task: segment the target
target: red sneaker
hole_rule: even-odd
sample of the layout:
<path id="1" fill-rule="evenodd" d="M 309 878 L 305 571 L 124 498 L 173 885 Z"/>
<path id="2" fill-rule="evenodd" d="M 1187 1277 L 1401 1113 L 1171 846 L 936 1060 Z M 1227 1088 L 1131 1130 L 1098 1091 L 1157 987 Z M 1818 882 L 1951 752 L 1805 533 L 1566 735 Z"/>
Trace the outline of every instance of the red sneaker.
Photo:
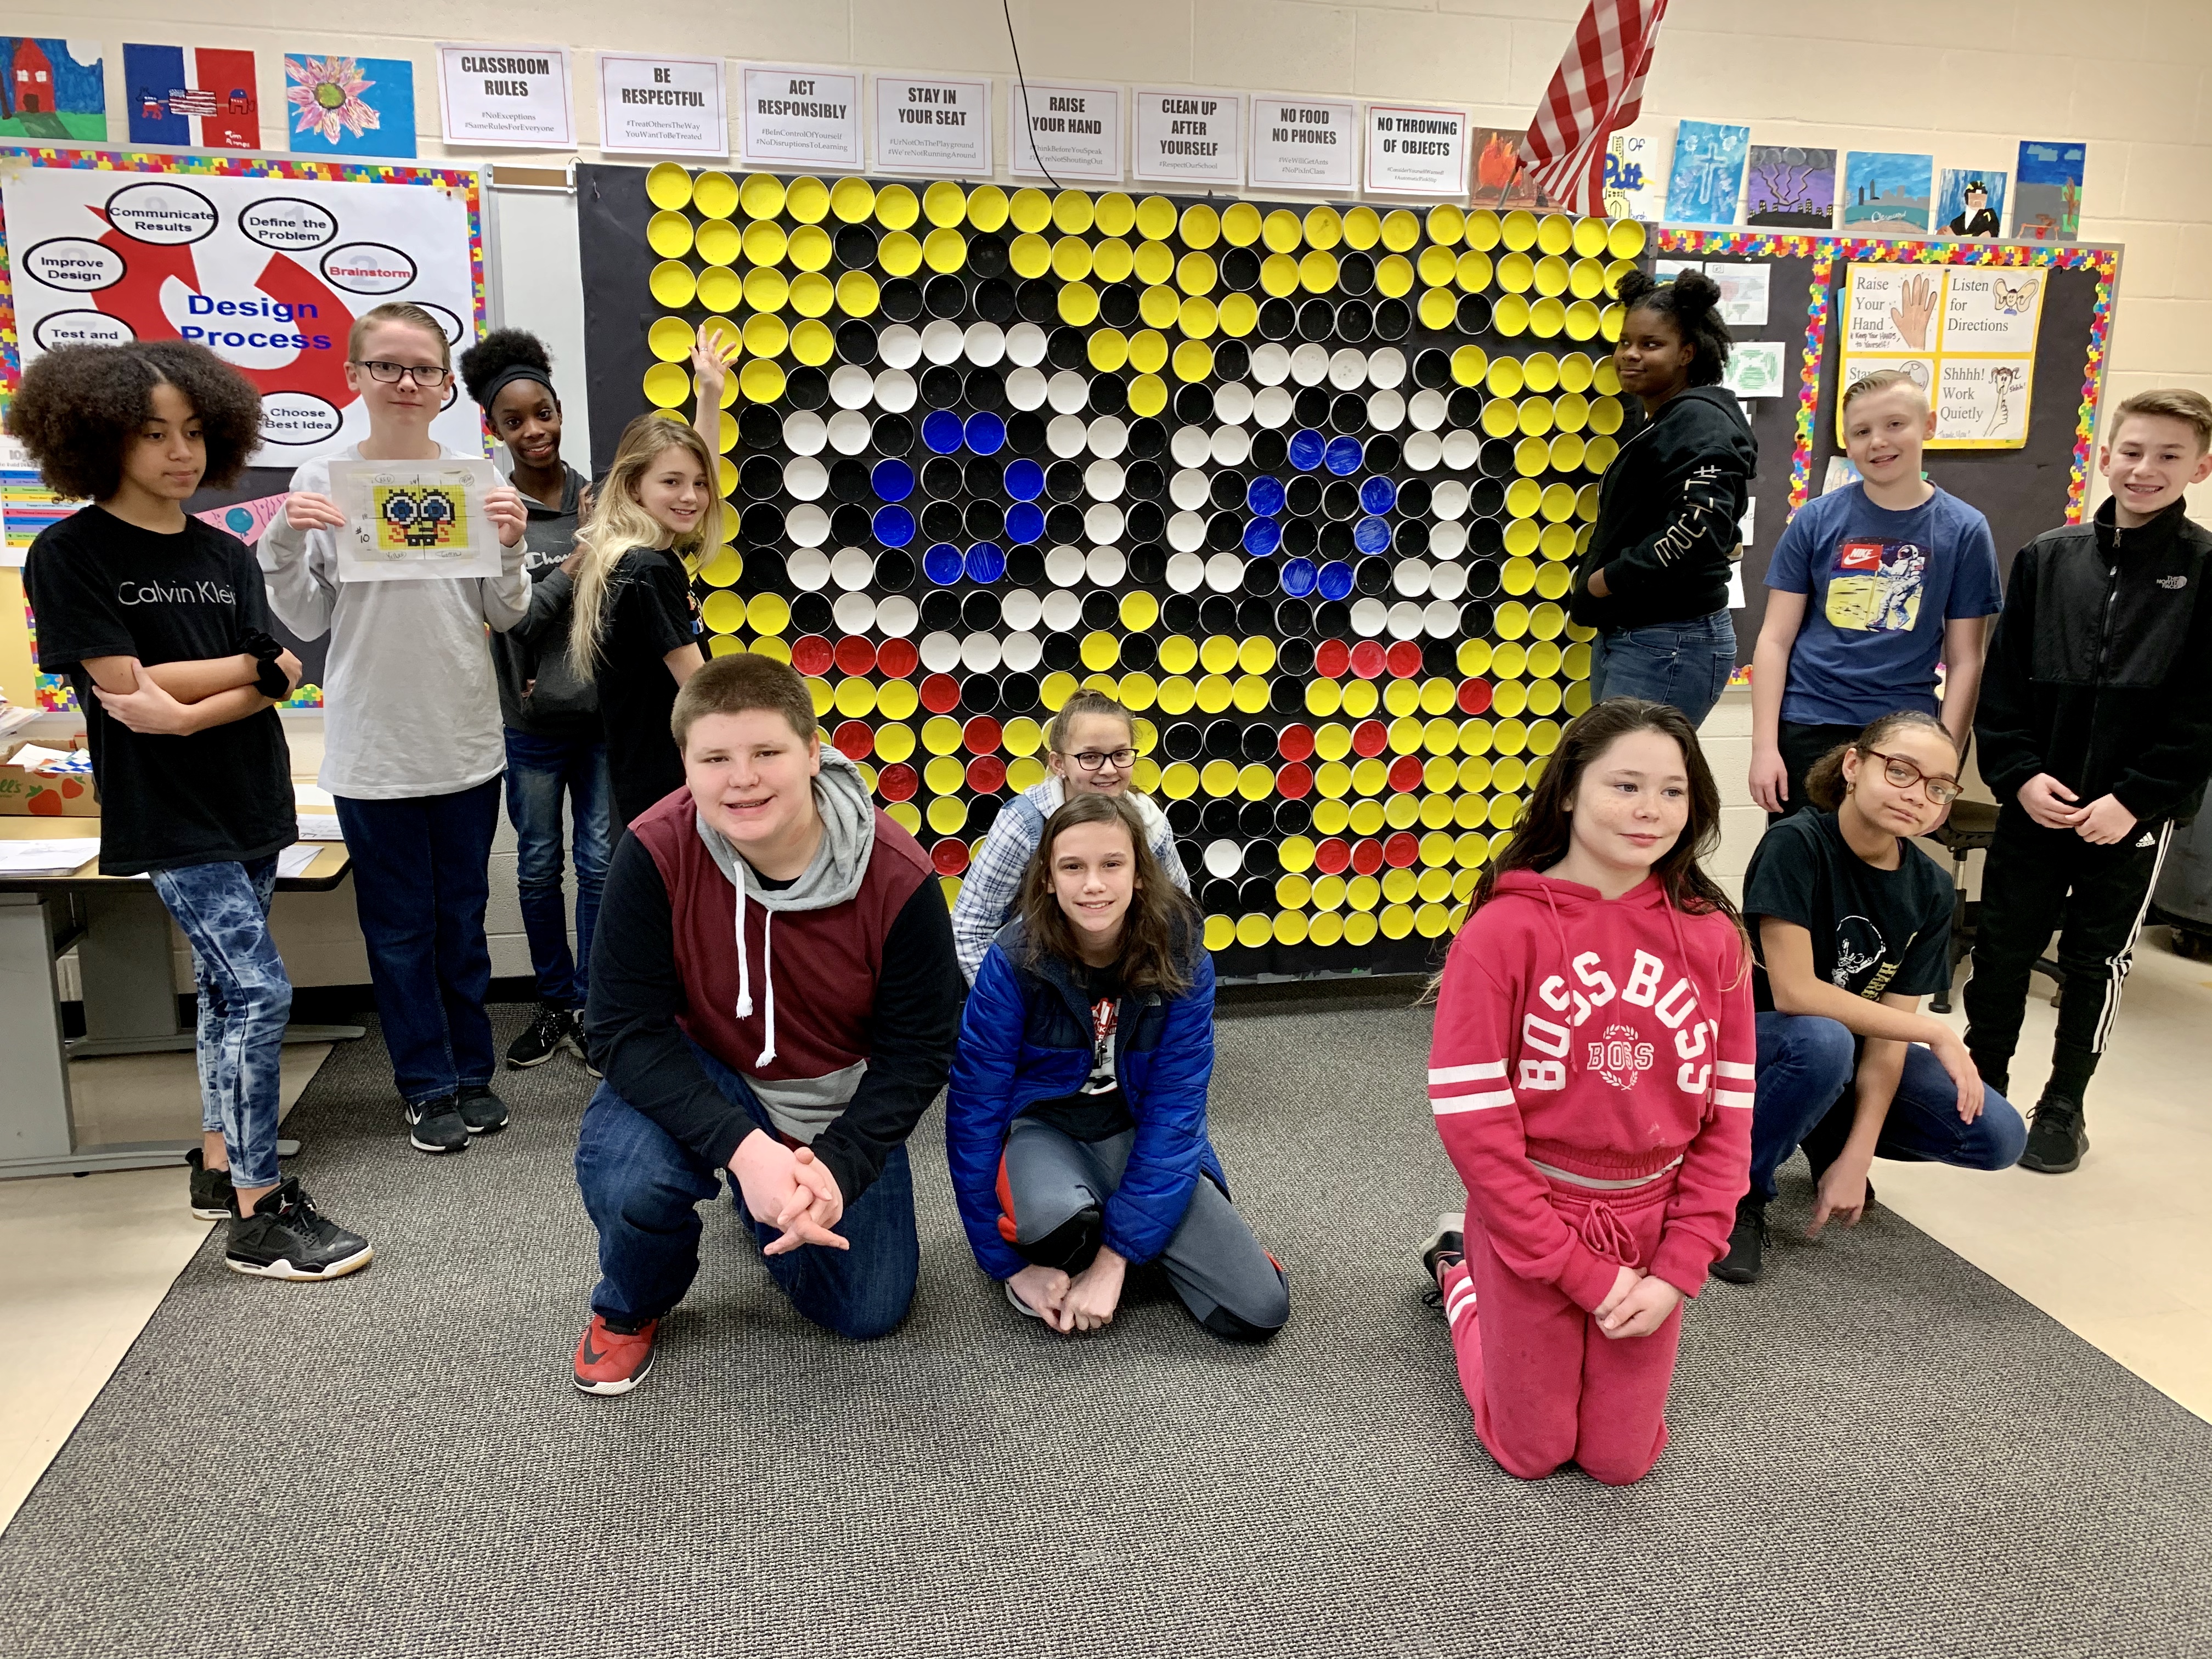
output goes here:
<path id="1" fill-rule="evenodd" d="M 574 1382 L 580 1390 L 601 1395 L 621 1395 L 635 1388 L 653 1367 L 659 1320 L 647 1321 L 634 1334 L 612 1331 L 603 1316 L 594 1314 L 579 1343 L 574 1363 Z"/>

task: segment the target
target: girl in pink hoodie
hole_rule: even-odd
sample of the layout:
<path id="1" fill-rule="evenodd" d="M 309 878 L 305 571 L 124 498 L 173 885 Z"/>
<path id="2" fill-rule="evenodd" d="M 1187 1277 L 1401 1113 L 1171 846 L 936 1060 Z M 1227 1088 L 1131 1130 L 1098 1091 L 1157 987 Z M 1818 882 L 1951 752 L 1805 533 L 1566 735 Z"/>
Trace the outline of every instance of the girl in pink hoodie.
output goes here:
<path id="1" fill-rule="evenodd" d="M 1478 1435 L 1502 1468 L 1526 1480 L 1546 1477 L 1571 1459 L 1600 1482 L 1627 1485 L 1650 1471 L 1667 1443 L 1664 1408 L 1679 1343 L 1681 1306 L 1725 1251 L 1737 1200 L 1747 1191 L 1756 1043 L 1747 942 L 1735 908 L 1698 864 L 1718 841 L 1718 795 L 1688 720 L 1668 706 L 1623 698 L 1602 702 L 1568 726 L 1505 851 L 1485 875 L 1442 972 L 1428 1085 L 1440 1135 L 1468 1194 L 1463 1231 L 1448 1218 L 1423 1255 L 1443 1302 Z"/>

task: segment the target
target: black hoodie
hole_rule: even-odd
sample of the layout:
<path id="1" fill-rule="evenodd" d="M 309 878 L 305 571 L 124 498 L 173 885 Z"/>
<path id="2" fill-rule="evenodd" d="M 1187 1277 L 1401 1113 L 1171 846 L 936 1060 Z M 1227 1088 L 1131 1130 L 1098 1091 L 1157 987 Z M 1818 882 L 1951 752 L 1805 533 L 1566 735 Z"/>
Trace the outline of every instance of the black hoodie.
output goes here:
<path id="1" fill-rule="evenodd" d="M 2013 565 L 1982 681 L 1975 724 L 1981 773 L 2001 803 L 2013 800 L 2021 785 L 2040 772 L 2056 777 L 2086 805 L 2110 793 L 2141 822 L 2193 817 L 2212 770 L 2212 605 L 2202 597 L 2212 574 L 2212 536 L 2185 516 L 2185 501 L 2177 501 L 2139 528 L 2118 529 L 2108 498 L 2090 523 L 2048 531 L 2022 549 Z"/>
<path id="2" fill-rule="evenodd" d="M 1609 632 L 1705 617 L 1723 609 L 1757 457 L 1757 445 L 1736 398 L 1722 386 L 1689 387 L 1662 405 L 1657 414 L 1626 441 L 1602 478 L 1598 516 L 1588 549 L 1577 562 L 1570 610 L 1574 621 Z M 1609 593 L 1601 599 L 1589 592 L 1589 576 L 1602 568 Z"/>

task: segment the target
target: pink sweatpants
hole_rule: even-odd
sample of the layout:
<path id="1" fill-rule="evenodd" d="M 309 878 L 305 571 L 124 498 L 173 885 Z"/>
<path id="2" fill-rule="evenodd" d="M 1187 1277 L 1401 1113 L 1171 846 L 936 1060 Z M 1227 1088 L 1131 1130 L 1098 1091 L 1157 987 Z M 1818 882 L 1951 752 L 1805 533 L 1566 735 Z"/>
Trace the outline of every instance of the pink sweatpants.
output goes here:
<path id="1" fill-rule="evenodd" d="M 1480 1440 L 1504 1470 L 1524 1480 L 1547 1477 L 1571 1458 L 1593 1479 L 1610 1486 L 1632 1484 L 1650 1471 L 1668 1442 L 1664 1413 L 1681 1329 L 1680 1308 L 1650 1336 L 1620 1339 L 1606 1337 L 1592 1317 L 1553 1286 L 1518 1277 L 1498 1258 L 1472 1207 L 1467 1218 L 1465 1263 L 1446 1270 L 1441 1279 L 1460 1375 Z M 1674 1179 L 1671 1174 L 1632 1192 L 1595 1192 L 1553 1179 L 1551 1199 L 1560 1217 L 1602 1258 L 1633 1267 L 1649 1260 L 1658 1242 Z"/>

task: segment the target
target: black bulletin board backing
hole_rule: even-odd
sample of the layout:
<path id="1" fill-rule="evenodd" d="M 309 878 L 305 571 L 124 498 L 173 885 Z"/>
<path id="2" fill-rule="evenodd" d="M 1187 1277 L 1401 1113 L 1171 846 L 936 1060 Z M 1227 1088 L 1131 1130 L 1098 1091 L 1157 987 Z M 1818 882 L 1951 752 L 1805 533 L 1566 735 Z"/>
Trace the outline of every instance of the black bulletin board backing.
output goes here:
<path id="1" fill-rule="evenodd" d="M 2026 446 L 2012 450 L 1933 450 L 1925 456 L 1924 472 L 1933 482 L 1981 511 L 1990 520 L 2002 570 L 2008 574 L 2016 550 L 2043 531 L 2078 519 L 2082 510 L 2121 249 L 2065 244 L 1830 237 L 1667 227 L 1657 237 L 1658 257 L 1768 264 L 1771 269 L 1768 324 L 1735 330 L 1739 339 L 1780 341 L 1794 395 L 1750 400 L 1760 460 L 1753 490 L 1759 505 L 1742 567 L 1746 606 L 1735 613 L 1740 665 L 1750 662 L 1765 610 L 1764 577 L 1769 556 L 1796 507 L 1821 493 L 1830 459 L 1843 452 L 1834 441 L 1842 289 L 1851 261 L 1934 264 L 1980 264 L 2035 269 L 2046 283 Z"/>

